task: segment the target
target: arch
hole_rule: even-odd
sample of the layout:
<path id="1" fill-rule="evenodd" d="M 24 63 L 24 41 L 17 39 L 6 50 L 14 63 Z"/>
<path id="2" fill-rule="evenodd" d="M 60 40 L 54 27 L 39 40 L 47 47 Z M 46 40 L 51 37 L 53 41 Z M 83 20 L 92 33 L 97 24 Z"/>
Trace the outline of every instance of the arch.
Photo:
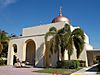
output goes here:
<path id="1" fill-rule="evenodd" d="M 29 40 L 26 40 L 25 44 L 26 42 L 26 62 L 29 62 L 29 65 L 31 65 L 35 66 L 35 59 L 36 53 L 35 55 L 36 50 L 36 46 L 35 42 L 31 39 L 27 39 Z"/>
<path id="2" fill-rule="evenodd" d="M 13 65 L 17 62 L 17 60 L 16 62 L 17 56 L 14 54 L 17 53 L 17 44 L 13 44 L 13 54 L 14 52 L 13 57 Z"/>

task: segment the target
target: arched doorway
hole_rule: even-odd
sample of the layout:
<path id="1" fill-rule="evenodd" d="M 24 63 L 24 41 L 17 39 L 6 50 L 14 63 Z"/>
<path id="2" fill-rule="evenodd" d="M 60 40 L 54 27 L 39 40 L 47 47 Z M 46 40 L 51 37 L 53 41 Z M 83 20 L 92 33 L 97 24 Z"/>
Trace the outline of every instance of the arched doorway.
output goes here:
<path id="1" fill-rule="evenodd" d="M 30 39 L 26 41 L 26 62 L 29 62 L 29 65 L 31 65 L 35 66 L 35 54 L 36 46 L 34 41 Z"/>
<path id="2" fill-rule="evenodd" d="M 13 66 L 17 61 L 16 62 L 17 57 L 15 55 L 16 52 L 17 54 L 17 45 L 15 44 L 13 44 L 13 49 L 14 53 L 13 58 Z"/>

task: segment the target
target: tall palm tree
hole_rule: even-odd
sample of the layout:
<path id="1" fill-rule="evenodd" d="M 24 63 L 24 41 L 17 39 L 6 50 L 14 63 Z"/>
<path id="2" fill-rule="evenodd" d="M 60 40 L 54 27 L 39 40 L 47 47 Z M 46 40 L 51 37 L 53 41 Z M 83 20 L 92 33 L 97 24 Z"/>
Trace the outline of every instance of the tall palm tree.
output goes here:
<path id="1" fill-rule="evenodd" d="M 70 25 L 66 24 L 64 27 L 64 28 L 59 31 L 62 31 L 61 37 L 64 37 L 60 39 L 63 40 L 61 45 L 63 45 L 63 46 L 61 46 L 62 49 L 61 49 L 62 56 L 64 60 L 64 52 L 65 52 L 65 50 L 68 50 L 68 60 L 70 60 L 70 57 L 72 54 L 74 49 L 74 47 L 76 48 L 76 54 L 77 54 L 77 58 L 79 58 L 79 57 L 82 51 L 83 51 L 83 48 L 84 48 L 84 33 L 83 30 L 81 28 L 76 28 L 75 30 L 71 31 Z M 63 31 L 62 31 L 63 30 Z"/>
<path id="2" fill-rule="evenodd" d="M 83 30 L 80 28 L 78 28 L 74 30 L 71 35 L 73 39 L 74 45 L 76 49 L 77 58 L 79 58 L 79 57 L 82 52 L 84 48 L 84 45 L 85 41 L 84 43 L 85 36 Z"/>
<path id="3" fill-rule="evenodd" d="M 48 30 L 50 31 L 46 33 L 45 38 L 45 46 L 46 44 L 45 54 L 46 66 L 49 66 L 49 56 L 50 52 L 49 54 L 50 51 L 52 55 L 54 51 L 56 54 L 56 52 L 60 53 L 58 52 L 59 50 L 59 37 L 57 33 L 57 29 L 54 27 L 52 27 Z M 58 54 L 58 55 L 59 55 L 60 54 Z"/>
<path id="4" fill-rule="evenodd" d="M 3 49 L 3 43 L 8 42 L 9 41 L 9 37 L 7 36 L 7 32 L 3 31 L 5 30 L 0 30 L 0 55 Z"/>

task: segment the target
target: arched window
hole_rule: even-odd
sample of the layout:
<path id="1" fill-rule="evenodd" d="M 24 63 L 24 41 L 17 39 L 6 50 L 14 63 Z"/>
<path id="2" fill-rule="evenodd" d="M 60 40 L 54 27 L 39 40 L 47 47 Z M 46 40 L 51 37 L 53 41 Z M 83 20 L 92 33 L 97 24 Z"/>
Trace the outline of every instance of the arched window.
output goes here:
<path id="1" fill-rule="evenodd" d="M 14 52 L 17 53 L 17 45 L 15 44 L 13 44 Z"/>

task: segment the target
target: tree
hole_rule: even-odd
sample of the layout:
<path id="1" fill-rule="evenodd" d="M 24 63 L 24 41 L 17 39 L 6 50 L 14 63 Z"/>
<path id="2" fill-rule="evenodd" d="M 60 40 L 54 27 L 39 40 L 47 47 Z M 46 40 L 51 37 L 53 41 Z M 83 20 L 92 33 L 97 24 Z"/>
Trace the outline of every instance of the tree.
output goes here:
<path id="1" fill-rule="evenodd" d="M 0 30 L 0 55 L 3 49 L 3 45 L 4 43 L 9 41 L 9 37 L 7 36 L 7 32 L 3 31 L 5 30 Z"/>
<path id="2" fill-rule="evenodd" d="M 79 28 L 78 28 L 74 30 L 71 35 L 73 39 L 74 43 L 74 45 L 76 49 L 77 58 L 79 58 L 80 55 L 84 48 L 84 42 L 85 44 L 84 40 L 85 38 L 83 30 Z"/>
<path id="3" fill-rule="evenodd" d="M 49 66 L 49 53 L 50 51 L 52 55 L 54 51 L 56 54 L 56 52 L 60 53 L 58 52 L 59 50 L 59 36 L 57 32 L 57 29 L 54 27 L 52 27 L 48 30 L 50 31 L 46 33 L 45 38 L 45 45 L 46 49 L 45 50 L 45 54 L 46 66 Z M 58 55 L 59 55 L 60 54 L 58 54 Z M 58 59 L 59 59 L 59 58 L 58 57 Z"/>
<path id="4" fill-rule="evenodd" d="M 10 35 L 10 37 L 17 37 L 17 35 L 13 33 L 13 34 Z"/>
<path id="5" fill-rule="evenodd" d="M 64 35 L 63 36 L 64 36 L 64 41 L 65 41 L 65 49 L 64 50 L 66 49 L 66 50 L 68 50 L 68 58 L 70 60 L 70 57 L 72 54 L 74 49 L 73 48 L 75 47 L 76 48 L 76 54 L 78 55 L 76 57 L 79 58 L 80 55 L 83 50 L 84 47 L 84 39 L 85 39 L 84 33 L 83 30 L 81 28 L 77 28 L 72 31 L 71 32 L 70 25 L 67 25 L 67 24 L 64 26 Z M 73 47 L 73 46 L 75 46 Z"/>

